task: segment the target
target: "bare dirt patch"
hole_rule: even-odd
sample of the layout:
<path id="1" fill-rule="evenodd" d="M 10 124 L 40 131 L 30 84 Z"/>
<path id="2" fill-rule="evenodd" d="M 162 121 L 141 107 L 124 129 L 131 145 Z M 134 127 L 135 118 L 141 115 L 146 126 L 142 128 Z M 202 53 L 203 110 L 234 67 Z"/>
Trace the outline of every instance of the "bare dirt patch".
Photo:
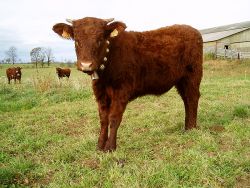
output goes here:
<path id="1" fill-rule="evenodd" d="M 220 133 L 225 131 L 225 128 L 223 126 L 219 125 L 214 125 L 208 129 L 210 130 L 210 131 L 214 133 Z"/>
<path id="2" fill-rule="evenodd" d="M 238 179 L 237 177 L 237 182 L 235 186 L 235 188 L 250 188 L 250 174 L 247 174 L 247 175 L 239 177 Z"/>

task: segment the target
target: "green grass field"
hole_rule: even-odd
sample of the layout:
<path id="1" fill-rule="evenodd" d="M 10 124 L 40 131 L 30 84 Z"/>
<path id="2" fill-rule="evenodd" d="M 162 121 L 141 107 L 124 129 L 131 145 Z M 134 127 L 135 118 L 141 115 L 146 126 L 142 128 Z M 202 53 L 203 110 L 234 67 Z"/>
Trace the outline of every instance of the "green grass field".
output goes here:
<path id="1" fill-rule="evenodd" d="M 174 88 L 160 97 L 150 96 L 139 98 L 129 104 L 124 115 L 118 134 L 118 146 L 117 151 L 110 153 L 103 153 L 96 150 L 99 128 L 99 121 L 97 109 L 91 86 L 91 78 L 72 68 L 72 76 L 59 81 L 55 72 L 55 67 L 34 69 L 31 65 L 22 65 L 23 76 L 21 84 L 8 84 L 5 75 L 5 69 L 11 65 L 0 65 L 0 187 L 113 187 L 117 188 L 140 187 L 167 187 L 171 188 L 180 187 L 240 187 L 250 187 L 250 61 L 243 62 L 233 61 L 205 61 L 204 66 L 204 74 L 201 86 L 201 94 L 198 117 L 198 123 L 199 129 L 186 132 L 184 130 L 184 107 L 181 99 Z"/>

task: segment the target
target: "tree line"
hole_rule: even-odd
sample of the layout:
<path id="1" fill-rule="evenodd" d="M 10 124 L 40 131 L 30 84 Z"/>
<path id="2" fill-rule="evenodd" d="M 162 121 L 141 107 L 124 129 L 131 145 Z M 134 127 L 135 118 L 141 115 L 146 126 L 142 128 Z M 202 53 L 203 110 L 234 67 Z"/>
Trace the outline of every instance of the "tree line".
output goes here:
<path id="1" fill-rule="evenodd" d="M 34 63 L 37 69 L 38 64 L 42 64 L 41 65 L 43 68 L 45 63 L 46 64 L 49 66 L 54 61 L 54 57 L 53 54 L 52 49 L 48 47 L 49 48 L 39 47 L 35 47 L 37 48 L 33 48 L 30 52 L 31 63 Z M 8 63 L 13 64 L 17 63 L 18 59 L 17 48 L 13 46 L 12 46 L 5 52 L 6 56 L 6 59 L 1 61 L 3 62 L 1 63 Z"/>

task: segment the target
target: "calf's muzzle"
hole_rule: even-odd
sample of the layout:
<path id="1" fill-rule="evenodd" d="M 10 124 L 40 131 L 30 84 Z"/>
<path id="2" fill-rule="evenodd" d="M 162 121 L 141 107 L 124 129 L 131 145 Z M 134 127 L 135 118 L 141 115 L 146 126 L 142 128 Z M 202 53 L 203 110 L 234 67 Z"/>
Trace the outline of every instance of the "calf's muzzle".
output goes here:
<path id="1" fill-rule="evenodd" d="M 78 70 L 79 70 L 90 75 L 91 75 L 92 80 L 100 79 L 99 78 L 99 77 L 97 73 L 94 69 L 93 64 L 92 62 L 79 62 L 77 68 L 78 66 Z"/>
<path id="2" fill-rule="evenodd" d="M 82 62 L 78 63 L 78 67 L 77 65 L 78 69 L 79 70 L 85 72 L 89 72 L 93 71 L 92 62 Z"/>

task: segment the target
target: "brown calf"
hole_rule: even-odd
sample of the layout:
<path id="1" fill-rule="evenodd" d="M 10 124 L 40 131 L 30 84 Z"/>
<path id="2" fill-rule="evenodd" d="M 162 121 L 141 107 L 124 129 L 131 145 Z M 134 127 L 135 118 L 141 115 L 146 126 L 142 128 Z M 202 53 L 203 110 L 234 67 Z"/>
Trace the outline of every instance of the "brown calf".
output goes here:
<path id="1" fill-rule="evenodd" d="M 68 68 L 63 68 L 65 69 L 57 67 L 56 69 L 56 73 L 58 74 L 59 79 L 60 79 L 64 77 L 68 77 L 69 79 L 71 72 L 72 71 Z"/>
<path id="2" fill-rule="evenodd" d="M 8 84 L 10 84 L 10 82 L 13 78 L 14 80 L 15 84 L 17 79 L 18 81 L 19 79 L 19 84 L 21 81 L 21 74 L 22 76 L 21 69 L 23 68 L 19 67 L 11 67 L 13 68 L 8 68 L 6 71 L 6 75 L 8 79 Z"/>
<path id="3" fill-rule="evenodd" d="M 87 17 L 79 20 L 68 20 L 72 25 L 61 23 L 54 25 L 53 30 L 65 39 L 74 39 L 77 58 L 77 66 L 79 70 L 92 76 L 92 84 L 95 96 L 98 104 L 101 128 L 98 143 L 98 149 L 106 151 L 111 151 L 116 149 L 117 131 L 122 119 L 122 116 L 128 102 L 140 96 L 148 94 L 160 95 L 166 92 L 175 86 L 183 100 L 185 107 L 185 129 L 196 128 L 198 102 L 200 95 L 199 88 L 202 77 L 202 68 L 203 56 L 202 52 L 203 44 L 202 38 L 198 30 L 186 25 L 175 25 L 145 32 L 129 32 L 125 31 L 126 25 L 121 22 L 113 22 L 113 19 L 106 20 L 95 18 Z"/>

